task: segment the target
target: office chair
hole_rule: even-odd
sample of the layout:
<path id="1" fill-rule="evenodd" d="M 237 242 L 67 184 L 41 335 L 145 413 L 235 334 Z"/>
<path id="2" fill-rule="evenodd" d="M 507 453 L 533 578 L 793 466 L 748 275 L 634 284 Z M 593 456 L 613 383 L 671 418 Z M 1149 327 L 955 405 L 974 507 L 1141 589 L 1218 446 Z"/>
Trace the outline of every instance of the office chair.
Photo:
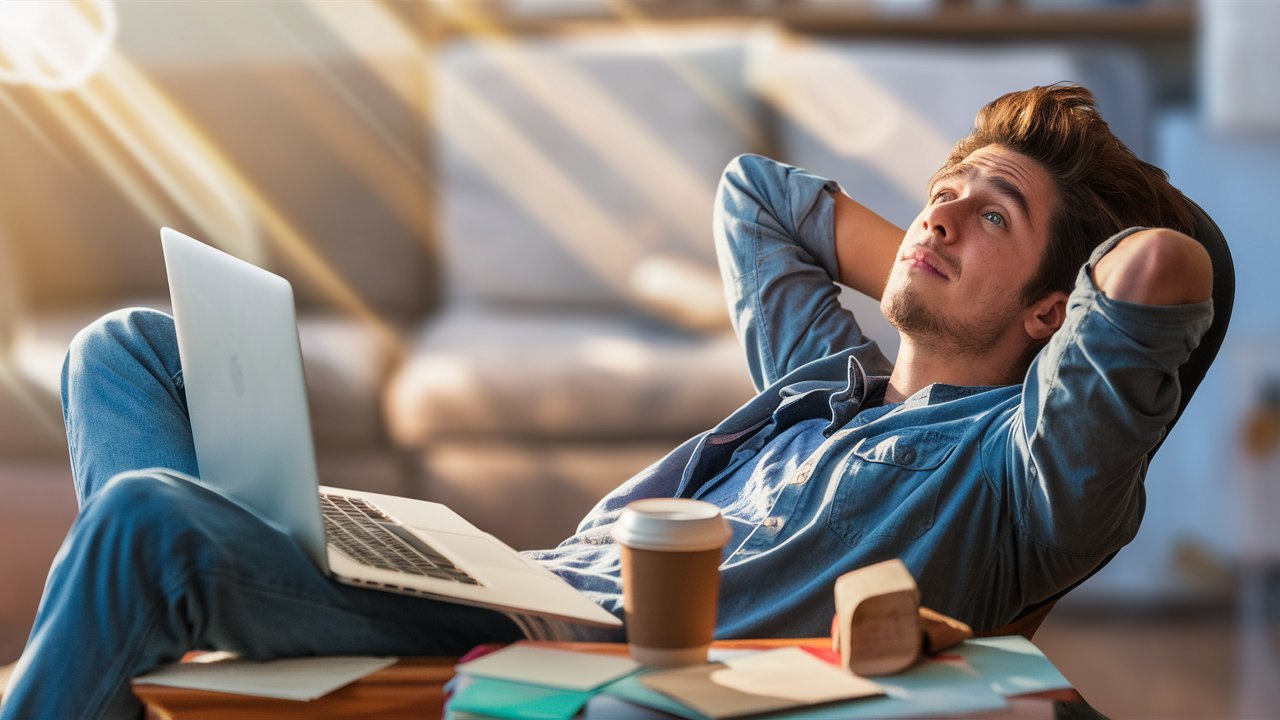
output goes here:
<path id="1" fill-rule="evenodd" d="M 1234 302 L 1235 284 L 1234 266 L 1228 246 L 1220 229 L 1204 210 L 1193 202 L 1191 206 L 1195 220 L 1195 237 L 1209 252 L 1213 269 L 1213 291 L 1214 317 L 1210 326 L 1189 358 L 1179 369 L 1181 392 L 1180 404 L 1174 416 L 1166 427 L 1165 439 L 1182 414 L 1195 391 L 1207 373 L 1220 348 L 1228 326 Z M 1058 600 L 1102 569 L 1115 555 L 1106 558 L 1085 577 L 1053 596 L 1023 609 L 1010 623 L 998 628 L 975 634 L 982 636 L 1020 635 L 1030 639 Z M 1163 443 L 1163 439 L 1148 453 L 1148 463 Z"/>

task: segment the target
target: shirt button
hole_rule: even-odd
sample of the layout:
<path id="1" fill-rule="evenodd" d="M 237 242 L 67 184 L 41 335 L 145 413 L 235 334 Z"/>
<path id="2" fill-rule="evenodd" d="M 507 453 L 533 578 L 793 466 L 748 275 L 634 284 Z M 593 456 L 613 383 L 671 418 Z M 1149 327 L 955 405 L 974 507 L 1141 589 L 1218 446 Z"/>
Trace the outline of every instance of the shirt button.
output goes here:
<path id="1" fill-rule="evenodd" d="M 916 458 L 916 453 L 913 449 L 907 448 L 901 453 L 901 463 L 910 464 L 914 462 Z"/>
<path id="2" fill-rule="evenodd" d="M 782 526 L 783 522 L 780 517 L 768 517 L 762 524 L 767 528 L 773 530 L 777 530 Z"/>
<path id="3" fill-rule="evenodd" d="M 809 479 L 812 469 L 813 468 L 805 466 L 801 468 L 793 477 L 791 480 L 791 484 L 797 485 L 804 484 Z"/>

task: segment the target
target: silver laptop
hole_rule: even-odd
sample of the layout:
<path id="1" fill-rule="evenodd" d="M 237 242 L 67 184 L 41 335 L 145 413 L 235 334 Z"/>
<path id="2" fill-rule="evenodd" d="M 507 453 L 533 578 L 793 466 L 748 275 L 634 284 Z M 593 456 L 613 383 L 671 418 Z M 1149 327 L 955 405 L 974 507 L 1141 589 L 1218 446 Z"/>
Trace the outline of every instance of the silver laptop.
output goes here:
<path id="1" fill-rule="evenodd" d="M 161 234 L 200 479 L 286 530 L 322 569 L 347 584 L 490 608 L 516 615 L 536 615 L 601 626 L 620 626 L 619 620 L 552 573 L 476 527 L 442 504 L 319 486 L 292 290 L 286 280 L 166 227 Z"/>

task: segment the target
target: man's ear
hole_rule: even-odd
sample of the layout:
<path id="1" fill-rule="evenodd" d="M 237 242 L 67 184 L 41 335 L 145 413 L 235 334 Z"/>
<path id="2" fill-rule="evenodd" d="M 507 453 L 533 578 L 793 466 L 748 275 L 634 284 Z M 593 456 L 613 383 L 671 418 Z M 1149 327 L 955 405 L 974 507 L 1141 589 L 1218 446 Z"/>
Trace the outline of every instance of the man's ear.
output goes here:
<path id="1" fill-rule="evenodd" d="M 1036 342 L 1044 342 L 1057 331 L 1064 321 L 1068 294 L 1062 291 L 1053 291 L 1028 307 L 1024 314 L 1024 328 L 1030 338 Z"/>

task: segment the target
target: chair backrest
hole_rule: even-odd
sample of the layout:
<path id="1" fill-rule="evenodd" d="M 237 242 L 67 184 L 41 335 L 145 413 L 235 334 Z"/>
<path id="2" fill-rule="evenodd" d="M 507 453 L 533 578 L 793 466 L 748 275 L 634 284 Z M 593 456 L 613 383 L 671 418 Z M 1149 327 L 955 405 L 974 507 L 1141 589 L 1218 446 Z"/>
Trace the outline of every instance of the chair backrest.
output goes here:
<path id="1" fill-rule="evenodd" d="M 1180 404 L 1173 418 L 1166 427 L 1165 439 L 1181 416 L 1195 391 L 1206 375 L 1219 350 L 1228 327 L 1233 308 L 1235 292 L 1235 274 L 1233 261 L 1227 243 L 1220 229 L 1208 214 L 1195 203 L 1191 203 L 1196 222 L 1195 237 L 1209 252 L 1213 269 L 1213 293 L 1214 315 L 1212 323 L 1203 336 L 1200 343 L 1179 370 L 1181 393 Z M 1030 638 L 1058 600 L 1094 575 L 1113 558 L 1114 554 L 1105 559 L 1087 575 L 1069 587 L 1047 599 L 1025 608 L 1010 624 L 978 635 L 991 636 L 1018 634 Z M 1163 439 L 1148 453 L 1148 461 L 1152 458 L 1163 443 Z"/>

